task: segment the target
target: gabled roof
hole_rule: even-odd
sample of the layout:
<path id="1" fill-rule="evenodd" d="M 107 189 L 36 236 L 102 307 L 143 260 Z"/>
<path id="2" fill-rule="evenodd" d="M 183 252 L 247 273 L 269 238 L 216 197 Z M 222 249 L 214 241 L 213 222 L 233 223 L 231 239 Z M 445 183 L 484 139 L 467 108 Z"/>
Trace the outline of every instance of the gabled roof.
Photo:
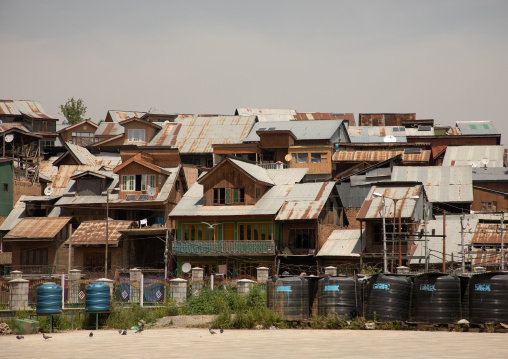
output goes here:
<path id="1" fill-rule="evenodd" d="M 85 171 L 76 171 L 75 174 L 70 177 L 71 180 L 75 180 L 84 177 L 95 177 L 100 179 L 104 179 L 108 178 L 109 179 L 113 179 L 113 176 L 108 175 L 103 172 L 105 171 L 94 171 L 89 170 Z"/>
<path id="2" fill-rule="evenodd" d="M 243 140 L 243 142 L 260 142 L 260 137 L 256 132 L 261 130 L 261 129 L 281 131 L 290 131 L 295 135 L 298 140 L 330 140 L 338 131 L 343 122 L 342 120 L 316 120 L 312 121 L 299 121 L 273 122 L 255 123 L 250 132 Z"/>
<path id="3" fill-rule="evenodd" d="M 85 124 L 93 127 L 96 129 L 100 126 L 98 125 L 92 121 L 88 120 L 84 120 L 74 125 L 68 125 L 65 127 L 64 127 L 57 131 L 57 133 L 60 133 L 68 131 L 78 127 Z"/>
<path id="4" fill-rule="evenodd" d="M 106 244 L 106 220 L 92 220 L 82 222 L 71 237 L 73 246 L 104 245 Z M 134 226 L 134 222 L 127 220 L 108 220 L 108 246 L 117 247 L 122 234 L 118 231 L 132 228 Z M 69 240 L 64 243 L 68 244 Z"/>
<path id="5" fill-rule="evenodd" d="M 271 109 L 251 108 L 237 108 L 235 112 L 235 115 L 245 116 L 260 115 L 296 115 L 296 111 L 295 110 L 285 109 Z"/>
<path id="6" fill-rule="evenodd" d="M 162 128 L 151 140 L 148 146 L 153 146 L 170 145 L 178 148 L 181 154 L 192 153 L 200 154 L 207 153 L 213 153 L 212 144 L 224 144 L 241 143 L 251 129 L 255 122 L 255 116 L 199 116 L 181 115 L 175 119 L 174 123 L 165 123 L 161 124 Z"/>
<path id="7" fill-rule="evenodd" d="M 312 193 L 315 184 L 310 184 L 313 186 L 306 186 L 309 184 L 301 184 L 294 187 L 288 196 L 288 200 L 282 206 L 275 219 L 279 221 L 304 220 L 316 220 L 323 209 L 334 187 L 335 183 L 331 182 L 318 183 L 322 186 L 319 192 L 306 200 L 307 188 L 311 189 L 308 193 Z M 289 200 L 292 196 L 296 200 Z"/>
<path id="8" fill-rule="evenodd" d="M 65 226 L 68 222 L 72 220 L 72 217 L 32 217 L 28 218 L 24 218 L 11 230 L 8 233 L 4 238 L 6 240 L 20 240 L 24 239 L 41 240 L 53 239 Z"/>
<path id="9" fill-rule="evenodd" d="M 483 165 L 481 161 L 483 157 L 487 157 L 488 161 L 487 167 L 504 167 L 504 147 L 501 145 L 479 145 L 477 146 L 448 146 L 443 161 L 442 166 L 465 166 L 474 164 L 479 167 Z"/>
<path id="10" fill-rule="evenodd" d="M 161 173 L 164 174 L 169 175 L 169 172 L 163 168 L 143 160 L 142 157 L 142 153 L 138 153 L 138 154 L 132 157 L 128 160 L 124 162 L 113 170 L 114 173 L 118 173 L 124 168 L 128 166 L 132 163 L 134 162 L 140 165 L 150 169 L 155 172 Z"/>
<path id="11" fill-rule="evenodd" d="M 112 121 L 115 122 L 120 122 L 127 119 L 134 117 L 136 117 L 140 118 L 146 114 L 146 112 L 142 112 L 124 111 L 119 111 L 111 110 L 107 112 L 110 118 L 111 117 Z"/>
<path id="12" fill-rule="evenodd" d="M 486 167 L 488 168 L 480 167 L 472 168 L 472 178 L 473 182 L 508 182 L 508 168 L 504 167 Z"/>
<path id="13" fill-rule="evenodd" d="M 424 186 L 430 203 L 446 203 L 453 202 L 458 203 L 462 202 L 466 203 L 473 202 L 472 175 L 471 166 L 411 166 L 407 167 L 401 166 L 394 166 L 391 179 L 398 182 L 411 181 L 420 181 Z"/>
<path id="14" fill-rule="evenodd" d="M 67 142 L 64 144 L 68 151 L 65 153 L 52 164 L 56 166 L 68 156 L 70 156 L 75 160 L 77 165 L 84 165 L 93 166 L 97 164 L 94 156 L 84 147 Z"/>
<path id="15" fill-rule="evenodd" d="M 120 124 L 120 125 L 125 127 L 125 125 L 126 125 L 133 122 L 138 122 L 144 125 L 147 125 L 153 127 L 157 129 L 161 129 L 162 127 L 156 123 L 151 122 L 145 119 L 143 119 L 136 117 L 131 117 L 133 118 L 126 119 L 118 123 Z"/>
<path id="16" fill-rule="evenodd" d="M 37 119 L 49 119 L 56 120 L 58 119 L 47 114 L 43 108 L 39 101 L 15 100 L 0 100 L 0 115 L 9 115 L 18 116 L 25 115 L 32 118 Z"/>
<path id="17" fill-rule="evenodd" d="M 23 200 L 26 196 L 22 194 L 21 196 L 9 214 L 0 227 L 0 231 L 9 231 L 13 228 L 20 222 L 22 218 L 25 218 L 26 212 L 25 214 L 26 204 Z"/>
<path id="18" fill-rule="evenodd" d="M 273 186 L 275 184 L 269 176 L 266 169 L 251 163 L 248 163 L 242 160 L 237 160 L 230 157 L 226 157 L 208 172 L 202 176 L 197 180 L 201 184 L 207 178 L 213 175 L 216 171 L 227 163 L 231 163 L 235 167 L 252 179 L 257 182 L 259 182 L 269 186 Z"/>
<path id="19" fill-rule="evenodd" d="M 496 129 L 492 121 L 457 121 L 455 125 L 459 128 L 462 135 L 501 135 Z"/>
<path id="20" fill-rule="evenodd" d="M 16 122 L 12 122 L 14 123 L 0 123 L 0 133 L 2 133 L 2 134 L 15 131 L 29 134 L 30 133 L 23 124 Z"/>
<path id="21" fill-rule="evenodd" d="M 316 257 L 359 257 L 366 246 L 366 239 L 365 230 L 353 229 L 355 230 L 334 230 L 317 254 Z"/>

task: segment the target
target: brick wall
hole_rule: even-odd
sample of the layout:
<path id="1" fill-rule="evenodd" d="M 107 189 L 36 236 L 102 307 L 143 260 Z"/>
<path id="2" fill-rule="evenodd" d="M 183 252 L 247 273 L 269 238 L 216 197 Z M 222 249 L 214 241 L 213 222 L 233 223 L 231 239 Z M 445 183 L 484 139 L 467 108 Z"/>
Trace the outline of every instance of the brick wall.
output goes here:
<path id="1" fill-rule="evenodd" d="M 15 180 L 13 183 L 13 207 L 22 195 L 42 195 L 42 187 L 40 183 L 35 183 L 33 184 L 29 181 L 19 181 Z"/>

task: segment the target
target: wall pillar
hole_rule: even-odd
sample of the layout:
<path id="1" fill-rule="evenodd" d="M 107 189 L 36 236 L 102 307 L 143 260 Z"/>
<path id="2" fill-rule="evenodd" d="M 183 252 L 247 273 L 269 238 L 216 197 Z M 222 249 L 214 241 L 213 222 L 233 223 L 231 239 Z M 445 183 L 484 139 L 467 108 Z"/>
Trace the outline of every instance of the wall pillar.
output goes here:
<path id="1" fill-rule="evenodd" d="M 238 293 L 241 295 L 247 295 L 253 287 L 256 282 L 248 279 L 242 279 L 237 281 L 239 287 L 238 288 Z"/>
<path id="2" fill-rule="evenodd" d="M 28 309 L 29 280 L 19 279 L 14 279 L 9 281 L 11 287 L 12 301 L 12 310 L 19 310 Z"/>
<path id="3" fill-rule="evenodd" d="M 269 268 L 265 267 L 258 267 L 257 270 L 257 283 L 264 284 L 266 284 L 268 280 L 269 276 Z"/>
<path id="4" fill-rule="evenodd" d="M 337 276 L 337 267 L 332 266 L 328 266 L 324 268 L 324 272 L 325 276 Z"/>
<path id="5" fill-rule="evenodd" d="M 22 279 L 23 272 L 18 270 L 13 270 L 15 271 L 11 271 L 10 276 L 11 280 L 18 279 Z"/>
<path id="6" fill-rule="evenodd" d="M 177 303 L 181 303 L 186 301 L 187 299 L 187 285 L 188 281 L 184 279 L 178 278 L 169 281 L 170 285 L 171 293 L 171 299 L 172 299 Z"/>
<path id="7" fill-rule="evenodd" d="M 101 282 L 107 284 L 109 286 L 110 290 L 110 298 L 114 297 L 113 296 L 113 293 L 114 281 L 110 279 L 106 278 L 101 278 L 96 280 L 97 282 Z"/>
<path id="8" fill-rule="evenodd" d="M 141 302 L 141 297 L 143 288 L 141 288 L 142 282 L 142 270 L 137 268 L 133 268 L 129 270 L 130 278 L 130 292 L 129 294 L 130 302 L 139 303 Z"/>
<path id="9" fill-rule="evenodd" d="M 204 269 L 199 267 L 196 267 L 192 268 L 192 284 L 191 286 L 192 294 L 197 297 L 202 290 L 204 286 Z"/>

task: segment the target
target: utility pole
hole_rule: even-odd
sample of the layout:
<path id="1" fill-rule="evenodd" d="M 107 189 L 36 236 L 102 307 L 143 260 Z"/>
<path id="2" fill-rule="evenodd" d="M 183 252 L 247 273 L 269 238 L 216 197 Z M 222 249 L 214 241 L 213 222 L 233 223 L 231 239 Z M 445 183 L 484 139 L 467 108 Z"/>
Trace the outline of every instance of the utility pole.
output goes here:
<path id="1" fill-rule="evenodd" d="M 462 259 L 461 261 L 462 273 L 465 273 L 465 258 L 464 239 L 464 226 L 463 221 L 465 217 L 463 213 L 460 217 L 461 229 L 461 243 Z"/>
<path id="2" fill-rule="evenodd" d="M 424 204 L 424 223 L 425 249 L 425 272 L 428 273 L 429 269 L 429 258 L 427 230 L 427 225 L 428 215 L 427 210 L 428 212 L 428 205 L 425 201 Z"/>
<path id="3" fill-rule="evenodd" d="M 446 211 L 443 211 L 443 260 L 442 269 L 443 273 L 446 273 Z"/>
<path id="4" fill-rule="evenodd" d="M 504 212 L 502 212 L 501 223 L 501 231 L 500 229 L 501 237 L 500 241 L 501 243 L 501 271 L 504 271 L 504 231 Z"/>
<path id="5" fill-rule="evenodd" d="M 386 231 L 386 212 L 385 199 L 383 195 L 382 202 L 382 217 L 383 237 L 383 271 L 384 273 L 388 273 L 387 252 Z"/>

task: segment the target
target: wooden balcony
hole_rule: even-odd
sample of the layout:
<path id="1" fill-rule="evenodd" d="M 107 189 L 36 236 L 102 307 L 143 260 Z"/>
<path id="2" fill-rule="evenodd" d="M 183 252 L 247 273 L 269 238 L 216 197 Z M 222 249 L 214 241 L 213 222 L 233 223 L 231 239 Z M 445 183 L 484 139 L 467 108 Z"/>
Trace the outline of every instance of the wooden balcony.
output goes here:
<path id="1" fill-rule="evenodd" d="M 275 242 L 267 240 L 255 240 L 233 241 L 225 241 L 221 240 L 215 241 L 196 240 L 192 241 L 172 241 L 172 252 L 175 254 L 215 254 L 219 255 L 224 254 L 275 254 Z"/>

